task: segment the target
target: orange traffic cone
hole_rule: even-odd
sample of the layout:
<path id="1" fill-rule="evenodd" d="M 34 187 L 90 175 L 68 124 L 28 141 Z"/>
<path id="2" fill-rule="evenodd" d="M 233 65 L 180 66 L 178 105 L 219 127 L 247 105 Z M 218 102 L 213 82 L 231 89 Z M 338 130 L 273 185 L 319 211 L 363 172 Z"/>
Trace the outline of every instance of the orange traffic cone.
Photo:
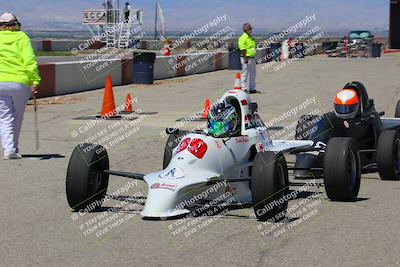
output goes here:
<path id="1" fill-rule="evenodd" d="M 202 119 L 207 119 L 208 117 L 208 116 L 210 109 L 210 99 L 206 99 L 205 101 L 202 117 Z"/>
<path id="2" fill-rule="evenodd" d="M 237 90 L 241 90 L 241 77 L 240 73 L 236 73 L 236 77 L 234 85 L 234 89 Z"/>
<path id="3" fill-rule="evenodd" d="M 127 94 L 127 95 L 124 107 L 125 107 L 124 113 L 133 113 L 132 104 L 131 94 Z"/>
<path id="4" fill-rule="evenodd" d="M 106 79 L 105 85 L 105 89 L 103 98 L 103 102 L 101 112 L 101 117 L 108 118 L 114 118 L 118 117 L 115 110 L 115 103 L 113 93 L 112 82 L 112 78 L 109 74 Z"/>

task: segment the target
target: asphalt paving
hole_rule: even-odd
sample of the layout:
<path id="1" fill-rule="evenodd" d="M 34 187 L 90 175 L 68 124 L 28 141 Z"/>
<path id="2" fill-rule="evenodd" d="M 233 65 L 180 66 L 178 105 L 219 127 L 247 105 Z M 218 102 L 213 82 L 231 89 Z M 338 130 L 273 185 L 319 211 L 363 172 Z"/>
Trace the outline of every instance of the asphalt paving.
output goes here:
<path id="1" fill-rule="evenodd" d="M 116 121 L 106 121 L 93 125 L 87 120 L 73 120 L 79 116 L 93 115 L 100 111 L 103 89 L 39 100 L 40 149 L 35 151 L 32 105 L 28 105 L 20 140 L 23 160 L 0 161 L 0 257 L 2 266 L 232 266 L 400 266 L 399 227 L 400 181 L 381 181 L 378 174 L 363 175 L 358 202 L 334 202 L 327 199 L 323 188 L 313 185 L 289 204 L 291 220 L 278 223 L 261 223 L 255 220 L 252 208 L 230 210 L 218 216 L 195 218 L 184 220 L 144 221 L 139 214 L 145 200 L 147 188 L 145 184 L 123 178 L 111 177 L 108 193 L 116 192 L 100 213 L 73 213 L 68 205 L 65 192 L 66 172 L 70 156 L 76 144 L 114 127 Z M 279 123 L 286 126 L 296 122 L 302 114 L 313 111 L 326 112 L 332 110 L 334 94 L 349 81 L 357 80 L 364 83 L 378 111 L 386 111 L 386 116 L 393 116 L 397 101 L 400 97 L 400 57 L 394 55 L 373 59 L 359 59 L 327 58 L 323 56 L 308 57 L 285 65 L 257 66 L 257 88 L 261 93 L 252 95 L 252 100 L 258 103 L 261 118 L 267 121 L 297 109 Z M 235 71 L 224 70 L 160 81 L 152 85 L 132 85 L 113 87 L 117 105 L 123 105 L 127 93 L 131 93 L 137 102 L 133 107 L 145 112 L 158 112 L 147 116 L 137 123 L 138 130 L 109 149 L 110 165 L 115 170 L 145 173 L 161 169 L 166 138 L 161 135 L 164 129 L 176 125 L 176 119 L 191 115 L 201 109 L 206 98 L 214 100 L 233 87 Z M 200 123 L 178 125 L 190 129 Z M 305 102 L 309 103 L 305 109 L 298 108 Z M 295 190 L 307 181 L 294 181 L 299 183 Z M 290 133 L 282 137 L 293 138 Z"/>

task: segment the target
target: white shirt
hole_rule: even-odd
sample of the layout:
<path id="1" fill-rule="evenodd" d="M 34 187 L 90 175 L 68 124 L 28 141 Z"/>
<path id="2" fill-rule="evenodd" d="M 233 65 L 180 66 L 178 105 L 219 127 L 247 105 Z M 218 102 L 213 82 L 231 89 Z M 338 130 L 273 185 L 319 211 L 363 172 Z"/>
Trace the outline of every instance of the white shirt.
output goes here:
<path id="1" fill-rule="evenodd" d="M 129 4 L 130 5 L 126 5 L 124 11 L 126 13 L 131 11 L 131 5 Z"/>

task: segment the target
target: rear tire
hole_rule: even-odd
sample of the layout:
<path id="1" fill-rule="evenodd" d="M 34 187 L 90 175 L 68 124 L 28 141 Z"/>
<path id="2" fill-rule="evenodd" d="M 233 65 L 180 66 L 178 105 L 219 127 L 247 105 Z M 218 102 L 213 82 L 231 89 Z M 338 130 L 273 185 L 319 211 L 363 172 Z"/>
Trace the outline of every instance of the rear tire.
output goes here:
<path id="1" fill-rule="evenodd" d="M 165 169 L 168 165 L 171 160 L 172 156 L 173 149 L 176 148 L 182 139 L 182 137 L 189 133 L 189 131 L 181 130 L 176 134 L 171 134 L 168 139 L 165 146 L 163 161 L 163 169 Z"/>
<path id="2" fill-rule="evenodd" d="M 400 118 L 400 99 L 397 103 L 395 111 L 395 118 Z"/>
<path id="3" fill-rule="evenodd" d="M 84 211 L 92 211 L 98 209 L 101 205 L 107 191 L 109 175 L 102 172 L 109 169 L 109 161 L 107 152 L 105 148 L 101 146 L 92 144 L 82 144 L 77 146 L 76 147 L 71 156 L 68 167 L 66 181 L 66 193 L 69 206 L 76 211 L 87 209 Z"/>
<path id="4" fill-rule="evenodd" d="M 277 154 L 274 152 L 265 152 L 263 153 L 258 153 L 255 158 L 252 170 L 251 191 L 254 211 L 258 219 L 262 221 L 269 220 L 276 221 L 283 218 L 287 209 L 288 201 L 283 197 L 289 193 L 289 185 L 287 165 L 284 157 L 281 153 Z M 279 206 L 275 204 L 279 202 Z"/>
<path id="5" fill-rule="evenodd" d="M 347 201 L 355 201 L 359 192 L 361 179 L 361 172 L 360 161 L 357 142 L 354 139 L 346 137 L 334 137 L 329 140 L 326 149 L 324 157 L 324 178 L 325 188 L 328 198 L 332 200 Z"/>
<path id="6" fill-rule="evenodd" d="M 400 180 L 400 137 L 399 133 L 395 130 L 386 130 L 381 132 L 378 140 L 377 151 L 377 159 L 379 174 L 382 180 Z"/>

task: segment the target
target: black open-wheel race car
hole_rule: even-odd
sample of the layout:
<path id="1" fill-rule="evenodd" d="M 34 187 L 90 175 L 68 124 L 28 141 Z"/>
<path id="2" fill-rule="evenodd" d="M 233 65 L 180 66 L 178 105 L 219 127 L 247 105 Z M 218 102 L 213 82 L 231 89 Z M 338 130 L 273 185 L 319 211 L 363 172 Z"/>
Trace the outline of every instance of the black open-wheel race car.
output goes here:
<path id="1" fill-rule="evenodd" d="M 341 108 L 340 100 L 334 111 L 320 115 L 304 115 L 299 119 L 296 130 L 296 140 L 314 140 L 314 147 L 303 149 L 300 153 L 296 153 L 296 160 L 294 168 L 294 178 L 305 178 L 310 177 L 323 178 L 328 198 L 351 201 L 356 199 L 360 188 L 361 174 L 378 172 L 382 180 L 400 180 L 400 100 L 397 104 L 394 118 L 383 118 L 384 112 L 376 112 L 373 99 L 369 98 L 365 87 L 361 82 L 353 81 L 344 86 L 342 96 L 350 91 L 349 100 L 353 91 L 357 100 L 354 104 L 354 110 L 349 109 L 353 105 L 342 105 L 348 108 Z M 335 164 L 326 164 L 329 162 L 335 162 Z M 341 184 L 347 186 L 336 186 Z"/>

